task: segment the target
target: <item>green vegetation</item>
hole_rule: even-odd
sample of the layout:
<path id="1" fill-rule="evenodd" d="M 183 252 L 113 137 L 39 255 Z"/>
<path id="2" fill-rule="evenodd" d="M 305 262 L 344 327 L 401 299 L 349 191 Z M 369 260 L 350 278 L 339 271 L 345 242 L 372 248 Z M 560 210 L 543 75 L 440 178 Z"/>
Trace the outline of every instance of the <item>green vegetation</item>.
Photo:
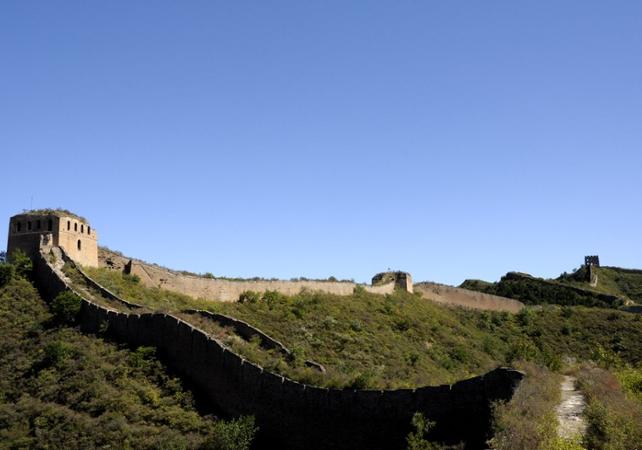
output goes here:
<path id="1" fill-rule="evenodd" d="M 498 403 L 494 409 L 494 437 L 491 443 L 493 450 L 559 450 L 560 444 L 557 434 L 557 417 L 554 411 L 560 400 L 560 386 L 561 376 L 531 363 L 522 363 L 517 366 L 527 374 L 512 399 L 506 403 Z"/>
<path id="2" fill-rule="evenodd" d="M 23 277 L 13 276 L 0 290 L 0 419 L 0 448 L 139 448 L 248 450 L 255 428 L 251 417 L 225 422 L 199 413 L 189 392 L 183 389 L 179 380 L 168 375 L 163 365 L 156 359 L 152 348 L 139 348 L 133 351 L 104 341 L 100 338 L 83 335 L 75 329 L 52 320 L 52 315 L 30 282 Z M 64 316 L 73 309 L 74 302 L 71 297 L 61 295 L 58 299 Z"/>
<path id="3" fill-rule="evenodd" d="M 624 298 L 638 303 L 642 303 L 642 271 L 612 267 L 594 267 L 593 270 L 597 278 L 597 282 L 596 286 L 591 286 L 586 281 L 588 277 L 586 272 L 587 268 L 583 267 L 571 274 L 563 274 L 556 280 L 567 284 L 599 292 Z"/>
<path id="4" fill-rule="evenodd" d="M 514 273 L 507 273 L 499 282 L 493 283 L 480 280 L 467 280 L 459 286 L 471 290 L 502 296 L 519 300 L 527 304 L 545 304 L 578 305 L 607 308 L 617 308 L 631 302 L 642 303 L 642 271 L 612 267 L 594 267 L 593 271 L 597 278 L 597 285 L 591 285 L 588 281 L 588 269 L 584 266 L 569 274 L 564 273 L 554 280 L 548 280 L 532 277 L 526 274 Z"/>
<path id="5" fill-rule="evenodd" d="M 283 359 L 279 354 L 264 354 L 257 344 L 232 338 L 229 345 L 249 359 L 297 380 L 325 386 L 349 386 L 367 388 L 394 388 L 446 383 L 481 374 L 499 365 L 506 365 L 518 360 L 534 361 L 554 370 L 559 369 L 564 355 L 586 360 L 599 357 L 597 349 L 602 349 L 602 357 L 614 356 L 636 367 L 642 364 L 642 318 L 638 315 L 600 308 L 546 306 L 526 309 L 517 315 L 443 307 L 418 296 L 400 292 L 384 296 L 357 290 L 351 297 L 304 291 L 291 297 L 275 293 L 246 293 L 244 302 L 234 303 L 209 302 L 154 288 L 150 289 L 128 276 L 106 269 L 87 269 L 88 274 L 116 294 L 152 309 L 176 312 L 188 308 L 205 309 L 226 314 L 246 321 L 282 342 L 296 354 L 300 361 L 310 359 L 325 365 L 326 375 Z"/>
<path id="6" fill-rule="evenodd" d="M 74 324 L 81 308 L 81 299 L 75 294 L 69 291 L 65 291 L 58 294 L 51 303 L 51 309 L 55 317 L 59 323 Z"/>
<path id="7" fill-rule="evenodd" d="M 599 450 L 624 450 L 639 449 L 642 442 L 642 404 L 639 399 L 627 397 L 616 377 L 612 373 L 597 367 L 585 367 L 579 371 L 578 378 L 581 389 L 587 397 L 588 404 L 586 414 L 588 426 L 585 441 L 587 448 Z M 642 372 L 638 368 L 637 375 Z"/>
<path id="8" fill-rule="evenodd" d="M 478 280 L 466 280 L 460 287 L 518 300 L 526 304 L 553 304 L 573 306 L 578 305 L 605 308 L 618 308 L 624 304 L 624 300 L 611 295 L 586 289 L 578 286 L 560 281 L 545 280 L 518 273 L 507 273 L 499 282 L 493 283 L 482 282 Z"/>
<path id="9" fill-rule="evenodd" d="M 25 214 L 45 215 L 67 216 L 81 221 L 87 223 L 87 220 L 83 217 L 76 214 L 66 209 L 60 208 L 46 208 L 42 209 L 35 209 L 22 212 Z"/>

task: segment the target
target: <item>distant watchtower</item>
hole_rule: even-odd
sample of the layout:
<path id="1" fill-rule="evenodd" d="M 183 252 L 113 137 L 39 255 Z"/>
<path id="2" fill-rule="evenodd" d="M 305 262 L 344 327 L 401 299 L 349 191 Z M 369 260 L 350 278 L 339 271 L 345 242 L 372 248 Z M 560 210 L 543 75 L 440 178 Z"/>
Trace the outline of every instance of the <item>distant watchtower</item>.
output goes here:
<path id="1" fill-rule="evenodd" d="M 43 209 L 45 210 L 35 210 L 16 215 L 10 218 L 7 252 L 8 257 L 16 250 L 20 249 L 33 259 L 39 251 L 41 238 L 48 239 L 51 245 L 63 248 L 74 261 L 85 266 L 98 267 L 97 233 L 85 219 L 65 210 Z"/>
<path id="2" fill-rule="evenodd" d="M 591 266 L 600 267 L 599 255 L 592 255 L 590 256 L 585 256 L 585 266 L 589 267 Z"/>
<path id="3" fill-rule="evenodd" d="M 413 293 L 413 284 L 411 275 L 409 273 L 400 271 L 377 273 L 372 279 L 372 285 L 375 286 L 382 285 L 393 282 L 395 283 L 395 288 L 403 290 L 408 292 Z"/>

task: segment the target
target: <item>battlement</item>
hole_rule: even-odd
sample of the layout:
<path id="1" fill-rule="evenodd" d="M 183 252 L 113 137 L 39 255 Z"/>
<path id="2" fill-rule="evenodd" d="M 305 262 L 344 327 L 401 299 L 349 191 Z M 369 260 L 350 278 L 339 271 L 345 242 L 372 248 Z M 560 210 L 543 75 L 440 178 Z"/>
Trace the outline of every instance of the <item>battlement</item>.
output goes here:
<path id="1" fill-rule="evenodd" d="M 82 265 L 94 267 L 98 267 L 97 233 L 85 219 L 68 211 L 62 210 L 47 209 L 30 211 L 13 216 L 10 220 L 7 250 L 8 255 L 17 250 L 21 250 L 33 259 L 37 256 L 42 236 L 50 245 L 63 247 L 73 260 Z"/>
<path id="2" fill-rule="evenodd" d="M 389 271 L 376 274 L 373 278 L 371 282 L 372 286 L 379 286 L 391 283 L 394 283 L 396 289 L 401 289 L 412 294 L 413 290 L 413 284 L 411 275 L 409 273 L 401 271 Z"/>
<path id="3" fill-rule="evenodd" d="M 584 264 L 588 267 L 592 266 L 599 267 L 600 267 L 600 263 L 599 256 L 597 255 L 588 255 L 590 256 L 585 256 L 585 262 Z"/>

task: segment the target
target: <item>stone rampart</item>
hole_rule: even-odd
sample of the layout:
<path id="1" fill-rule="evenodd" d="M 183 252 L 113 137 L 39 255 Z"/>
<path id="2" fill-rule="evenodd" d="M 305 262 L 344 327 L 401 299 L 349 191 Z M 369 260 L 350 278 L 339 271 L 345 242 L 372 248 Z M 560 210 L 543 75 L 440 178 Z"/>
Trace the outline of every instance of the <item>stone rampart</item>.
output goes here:
<path id="1" fill-rule="evenodd" d="M 505 311 L 513 313 L 519 312 L 524 306 L 524 304 L 516 300 L 503 297 L 440 284 L 428 282 L 421 282 L 414 285 L 415 292 L 421 293 L 423 297 L 444 304 L 483 310 L 500 311 Z"/>
<path id="2" fill-rule="evenodd" d="M 413 413 L 419 410 L 436 423 L 433 436 L 446 442 L 467 442 L 467 448 L 484 448 L 490 417 L 490 405 L 492 401 L 509 399 L 523 377 L 522 372 L 500 367 L 484 375 L 450 385 L 434 386 L 386 391 L 378 390 L 329 389 L 299 383 L 270 372 L 242 358 L 203 331 L 172 315 L 155 313 L 129 314 L 112 310 L 83 299 L 78 322 L 84 331 L 94 333 L 104 332 L 113 339 L 133 346 L 144 345 L 156 347 L 160 356 L 180 374 L 193 383 L 227 416 L 254 415 L 260 428 L 259 442 L 272 448 L 305 449 L 403 449 Z M 71 288 L 41 252 L 35 264 L 36 280 L 43 294 L 49 298 Z"/>
<path id="3" fill-rule="evenodd" d="M 211 278 L 183 273 L 133 259 L 127 258 L 101 248 L 99 258 L 99 264 L 104 267 L 121 270 L 137 276 L 145 286 L 160 288 L 184 294 L 196 298 L 228 302 L 238 301 L 241 294 L 245 291 L 254 291 L 258 292 L 275 291 L 291 296 L 299 293 L 303 289 L 328 293 L 343 296 L 352 294 L 356 286 L 361 286 L 369 292 L 380 294 L 388 294 L 393 293 L 396 285 L 394 281 L 377 286 L 363 285 L 348 281 L 298 280 L 294 281 L 254 279 L 242 280 Z"/>

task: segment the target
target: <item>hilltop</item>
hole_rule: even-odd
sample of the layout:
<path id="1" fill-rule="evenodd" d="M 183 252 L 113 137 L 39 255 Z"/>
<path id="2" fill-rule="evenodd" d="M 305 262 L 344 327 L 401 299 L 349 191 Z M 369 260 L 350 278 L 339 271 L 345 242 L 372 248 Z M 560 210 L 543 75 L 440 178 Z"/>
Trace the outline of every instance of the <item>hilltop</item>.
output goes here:
<path id="1" fill-rule="evenodd" d="M 596 306 L 607 308 L 613 308 L 634 307 L 642 302 L 642 270 L 626 269 L 615 267 L 591 267 L 584 266 L 571 273 L 564 273 L 554 279 L 548 279 L 538 278 L 528 274 L 516 272 L 509 272 L 497 282 L 490 282 L 479 280 L 466 280 L 459 286 L 462 288 L 511 298 L 527 304 L 550 304 Z"/>

